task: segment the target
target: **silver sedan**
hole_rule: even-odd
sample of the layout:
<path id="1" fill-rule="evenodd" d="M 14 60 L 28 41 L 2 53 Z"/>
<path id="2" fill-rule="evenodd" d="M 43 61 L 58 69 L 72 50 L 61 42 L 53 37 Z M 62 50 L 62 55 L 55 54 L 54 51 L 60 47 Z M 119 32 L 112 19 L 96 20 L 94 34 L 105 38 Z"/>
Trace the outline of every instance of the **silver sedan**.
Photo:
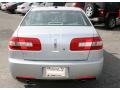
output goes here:
<path id="1" fill-rule="evenodd" d="M 15 78 L 30 79 L 59 79 L 57 80 L 64 79 L 90 79 L 99 77 L 100 74 L 102 70 L 103 64 L 103 47 L 102 40 L 98 33 L 97 33 L 95 29 L 88 18 L 85 14 L 84 11 L 79 8 L 71 7 L 35 7 L 30 10 L 24 18 L 19 26 L 12 36 L 9 43 L 9 58 L 10 68 L 12 75 Z"/>

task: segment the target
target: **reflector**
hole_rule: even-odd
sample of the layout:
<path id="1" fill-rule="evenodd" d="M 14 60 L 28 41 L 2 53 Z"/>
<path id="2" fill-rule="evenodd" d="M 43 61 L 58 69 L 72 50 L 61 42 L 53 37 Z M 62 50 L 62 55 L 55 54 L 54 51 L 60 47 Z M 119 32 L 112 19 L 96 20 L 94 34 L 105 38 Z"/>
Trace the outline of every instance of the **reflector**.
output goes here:
<path id="1" fill-rule="evenodd" d="M 70 47 L 71 52 L 72 51 L 76 51 L 89 50 L 97 50 L 102 49 L 103 45 L 102 43 L 102 39 L 99 37 L 86 37 L 88 38 L 84 37 L 86 38 L 75 38 L 71 40 Z"/>

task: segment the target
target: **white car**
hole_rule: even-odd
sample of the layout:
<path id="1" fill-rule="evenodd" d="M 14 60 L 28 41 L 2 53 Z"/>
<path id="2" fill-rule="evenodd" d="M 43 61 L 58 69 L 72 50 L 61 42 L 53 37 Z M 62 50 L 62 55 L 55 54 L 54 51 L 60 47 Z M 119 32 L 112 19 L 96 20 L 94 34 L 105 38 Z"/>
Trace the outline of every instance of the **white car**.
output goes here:
<path id="1" fill-rule="evenodd" d="M 37 7 L 41 7 L 41 3 L 40 2 L 37 2 L 33 3 L 31 7 L 33 8 Z"/>
<path id="2" fill-rule="evenodd" d="M 1 9 L 2 10 L 4 11 L 7 10 L 7 3 L 4 2 L 3 4 L 2 2 Z"/>
<path id="3" fill-rule="evenodd" d="M 15 2 L 8 2 L 10 3 L 6 3 L 6 8 L 8 8 L 17 3 Z"/>
<path id="4" fill-rule="evenodd" d="M 12 36 L 9 43 L 9 57 L 10 69 L 13 77 L 19 79 L 17 78 L 26 79 L 56 79 L 60 80 L 61 79 L 91 79 L 99 77 L 101 73 L 103 65 L 103 46 L 101 37 L 99 35 L 82 9 L 73 7 L 35 7 L 37 8 L 32 8 L 27 14 Z"/>
<path id="5" fill-rule="evenodd" d="M 2 3 L 0 1 L 0 8 L 1 10 Z"/>
<path id="6" fill-rule="evenodd" d="M 16 12 L 19 13 L 26 14 L 30 9 L 33 3 L 26 3 L 28 2 L 24 3 L 21 5 L 17 6 Z"/>

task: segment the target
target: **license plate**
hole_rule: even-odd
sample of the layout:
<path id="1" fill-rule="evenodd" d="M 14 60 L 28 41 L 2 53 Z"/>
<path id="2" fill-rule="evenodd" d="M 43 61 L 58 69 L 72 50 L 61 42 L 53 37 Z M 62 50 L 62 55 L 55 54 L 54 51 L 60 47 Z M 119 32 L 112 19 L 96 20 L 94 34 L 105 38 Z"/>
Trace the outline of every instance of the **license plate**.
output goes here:
<path id="1" fill-rule="evenodd" d="M 45 77 L 66 77 L 66 68 L 64 67 L 45 67 Z"/>

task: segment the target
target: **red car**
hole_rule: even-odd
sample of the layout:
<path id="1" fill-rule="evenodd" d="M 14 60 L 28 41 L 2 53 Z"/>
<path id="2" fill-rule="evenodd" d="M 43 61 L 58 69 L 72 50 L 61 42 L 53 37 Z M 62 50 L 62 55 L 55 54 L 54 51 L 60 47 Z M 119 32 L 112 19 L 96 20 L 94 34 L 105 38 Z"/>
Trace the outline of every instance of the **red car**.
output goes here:
<path id="1" fill-rule="evenodd" d="M 77 3 L 72 3 L 72 5 L 70 6 L 82 8 L 86 13 L 87 15 L 94 24 L 97 23 L 104 23 L 106 27 L 106 28 L 111 29 L 113 29 L 116 25 L 120 25 L 120 2 L 84 2 L 86 3 L 82 2 L 75 2 Z"/>

